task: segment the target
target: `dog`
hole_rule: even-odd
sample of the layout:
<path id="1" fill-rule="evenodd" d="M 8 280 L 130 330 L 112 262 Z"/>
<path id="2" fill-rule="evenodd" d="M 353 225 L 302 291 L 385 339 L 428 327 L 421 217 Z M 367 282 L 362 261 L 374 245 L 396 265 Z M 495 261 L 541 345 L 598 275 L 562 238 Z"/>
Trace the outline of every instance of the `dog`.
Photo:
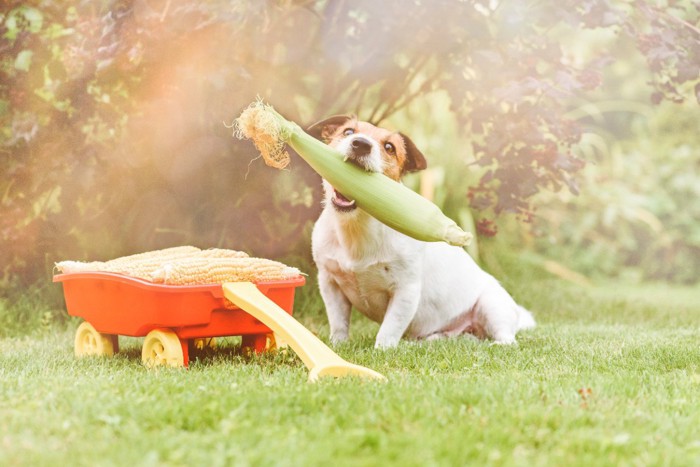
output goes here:
<path id="1" fill-rule="evenodd" d="M 318 269 L 318 283 L 329 321 L 331 343 L 335 345 L 348 339 L 351 309 L 355 309 L 380 325 L 375 342 L 375 348 L 389 348 L 397 346 L 402 337 L 418 340 L 429 340 L 467 334 L 482 339 L 490 338 L 496 344 L 514 344 L 517 331 L 536 326 L 531 313 L 517 304 L 495 278 L 481 269 L 464 249 L 441 242 L 423 242 L 409 237 L 386 226 L 365 212 L 349 197 L 339 192 L 324 179 L 323 183 L 324 195 L 323 207 L 312 233 L 312 255 Z M 360 121 L 355 116 L 337 115 L 314 124 L 306 132 L 340 151 L 348 160 L 369 172 L 380 172 L 399 183 L 404 174 L 425 169 L 427 164 L 424 156 L 407 136 Z"/>

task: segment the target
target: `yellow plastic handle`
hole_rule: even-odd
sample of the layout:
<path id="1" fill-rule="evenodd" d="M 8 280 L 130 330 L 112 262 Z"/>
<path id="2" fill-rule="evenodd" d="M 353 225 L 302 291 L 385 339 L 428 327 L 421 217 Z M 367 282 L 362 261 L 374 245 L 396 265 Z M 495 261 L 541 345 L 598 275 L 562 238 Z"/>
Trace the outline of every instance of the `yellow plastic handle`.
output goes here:
<path id="1" fill-rule="evenodd" d="M 373 370 L 346 361 L 335 353 L 304 326 L 267 297 L 251 282 L 223 283 L 224 296 L 238 307 L 250 314 L 270 328 L 274 333 L 279 335 L 297 354 L 310 371 L 309 380 L 314 381 L 323 376 L 343 377 L 348 376 L 355 376 L 367 379 L 387 380 L 384 376 Z"/>

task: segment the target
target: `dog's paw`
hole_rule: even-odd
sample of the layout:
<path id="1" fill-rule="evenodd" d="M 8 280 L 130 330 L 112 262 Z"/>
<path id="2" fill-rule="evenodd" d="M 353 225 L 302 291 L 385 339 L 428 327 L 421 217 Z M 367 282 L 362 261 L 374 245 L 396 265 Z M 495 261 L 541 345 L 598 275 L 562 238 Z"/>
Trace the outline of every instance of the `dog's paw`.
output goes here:
<path id="1" fill-rule="evenodd" d="M 397 347 L 400 339 L 383 337 L 378 336 L 375 342 L 375 349 L 379 349 L 383 350 Z"/>
<path id="2" fill-rule="evenodd" d="M 330 339 L 331 344 L 335 346 L 343 343 L 347 341 L 349 336 L 347 332 L 331 332 Z"/>
<path id="3" fill-rule="evenodd" d="M 438 340 L 443 340 L 447 338 L 446 334 L 441 332 L 437 332 L 432 334 L 425 336 L 422 340 L 426 342 Z"/>
<path id="4" fill-rule="evenodd" d="M 490 345 L 517 345 L 517 342 L 514 335 L 501 335 L 499 336 L 495 336 L 493 341 Z"/>

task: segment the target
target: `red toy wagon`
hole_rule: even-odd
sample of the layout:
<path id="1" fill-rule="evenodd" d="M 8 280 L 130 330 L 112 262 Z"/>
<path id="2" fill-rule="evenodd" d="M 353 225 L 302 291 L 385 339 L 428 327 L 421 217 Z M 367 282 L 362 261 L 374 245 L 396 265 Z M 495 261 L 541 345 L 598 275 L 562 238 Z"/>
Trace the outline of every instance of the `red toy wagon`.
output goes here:
<path id="1" fill-rule="evenodd" d="M 118 335 L 138 337 L 146 336 L 142 350 L 142 360 L 147 365 L 188 366 L 190 346 L 198 344 L 200 339 L 225 336 L 242 336 L 243 346 L 260 352 L 266 349 L 273 331 L 260 321 L 226 299 L 221 285 L 209 285 L 179 286 L 157 284 L 124 275 L 102 272 L 77 272 L 54 275 L 53 281 L 62 283 L 68 314 L 85 319 L 76 331 L 75 342 L 75 355 L 111 355 L 118 350 Z M 296 287 L 302 286 L 305 282 L 304 276 L 289 280 L 255 283 L 256 287 L 272 302 L 291 315 Z"/>

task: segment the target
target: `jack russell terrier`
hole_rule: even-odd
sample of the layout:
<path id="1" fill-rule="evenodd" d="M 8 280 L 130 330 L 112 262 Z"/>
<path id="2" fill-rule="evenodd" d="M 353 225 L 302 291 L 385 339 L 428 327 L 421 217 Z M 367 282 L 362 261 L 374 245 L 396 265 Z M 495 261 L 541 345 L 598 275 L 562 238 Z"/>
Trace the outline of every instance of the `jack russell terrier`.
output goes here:
<path id="1" fill-rule="evenodd" d="M 464 249 L 441 242 L 424 242 L 413 239 L 386 226 L 357 207 L 355 202 L 333 188 L 327 181 L 323 180 L 325 197 L 323 210 L 313 229 L 312 240 L 312 254 L 319 271 L 318 276 L 320 292 L 325 305 L 330 327 L 330 338 L 333 345 L 348 339 L 351 307 L 380 324 L 375 344 L 376 349 L 396 347 L 402 337 L 427 340 L 467 334 L 481 338 L 491 338 L 497 344 L 513 344 L 518 331 L 536 326 L 531 313 L 517 304 L 495 278 L 482 270 Z M 408 137 L 347 116 L 334 116 L 313 125 L 306 131 L 343 153 L 350 161 L 369 172 L 380 172 L 398 182 L 403 174 L 427 168 L 425 158 Z"/>

